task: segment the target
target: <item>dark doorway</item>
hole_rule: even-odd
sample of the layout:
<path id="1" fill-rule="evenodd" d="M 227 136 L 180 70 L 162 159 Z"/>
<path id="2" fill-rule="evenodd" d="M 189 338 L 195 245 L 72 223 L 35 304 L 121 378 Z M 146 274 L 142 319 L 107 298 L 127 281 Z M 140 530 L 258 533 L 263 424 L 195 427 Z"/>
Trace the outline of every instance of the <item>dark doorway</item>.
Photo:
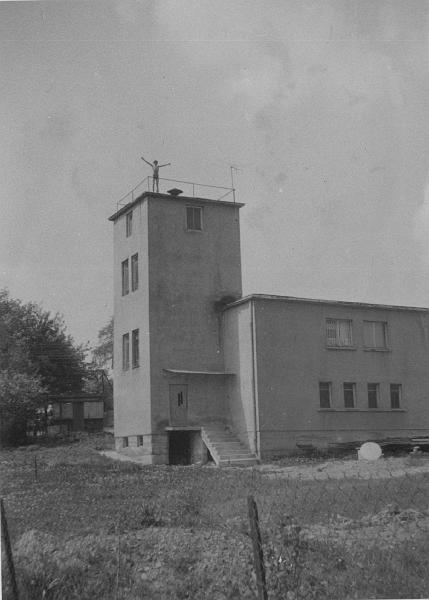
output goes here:
<path id="1" fill-rule="evenodd" d="M 191 462 L 191 432 L 187 431 L 169 431 L 169 464 L 176 465 L 189 465 Z"/>

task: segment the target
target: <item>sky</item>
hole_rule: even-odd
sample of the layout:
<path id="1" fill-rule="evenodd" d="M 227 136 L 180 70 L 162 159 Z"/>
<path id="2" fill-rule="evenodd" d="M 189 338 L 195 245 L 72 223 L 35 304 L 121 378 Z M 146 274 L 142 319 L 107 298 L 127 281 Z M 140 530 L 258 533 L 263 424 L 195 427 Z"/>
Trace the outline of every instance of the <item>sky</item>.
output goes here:
<path id="1" fill-rule="evenodd" d="M 241 210 L 243 294 L 258 293 L 429 307 L 429 2 L 424 0 L 251 0 L 129 0 L 0 2 L 0 289 L 8 288 L 12 297 L 39 302 L 46 310 L 63 314 L 69 332 L 78 343 L 94 342 L 113 311 L 113 232 L 108 217 L 116 211 L 117 201 L 150 173 L 140 156 L 173 164 L 163 170 L 162 177 L 230 187 L 230 168 L 233 164 L 237 200 L 246 204 Z"/>

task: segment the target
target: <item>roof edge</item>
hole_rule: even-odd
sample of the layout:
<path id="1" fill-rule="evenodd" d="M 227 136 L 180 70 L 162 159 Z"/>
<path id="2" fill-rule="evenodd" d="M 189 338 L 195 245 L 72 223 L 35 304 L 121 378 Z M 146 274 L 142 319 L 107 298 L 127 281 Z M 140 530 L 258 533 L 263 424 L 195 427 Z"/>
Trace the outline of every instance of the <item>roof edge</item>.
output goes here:
<path id="1" fill-rule="evenodd" d="M 138 198 L 122 207 L 107 219 L 110 221 L 115 221 L 123 214 L 128 211 L 140 202 L 150 197 L 157 198 L 167 199 L 172 201 L 185 200 L 189 202 L 202 202 L 208 204 L 212 204 L 232 206 L 240 208 L 244 206 L 244 203 L 226 201 L 224 200 L 216 200 L 207 198 L 190 196 L 173 196 L 170 194 L 145 191 Z"/>
<path id="2" fill-rule="evenodd" d="M 300 302 L 310 304 L 329 305 L 347 307 L 347 306 L 352 307 L 370 308 L 388 310 L 396 310 L 420 312 L 429 312 L 429 308 L 425 307 L 420 307 L 397 305 L 390 305 L 371 303 L 351 301 L 328 300 L 276 295 L 264 294 L 250 294 L 231 303 L 225 306 L 224 310 L 227 310 L 254 300 L 262 300 L 281 301 L 293 303 L 297 303 Z"/>

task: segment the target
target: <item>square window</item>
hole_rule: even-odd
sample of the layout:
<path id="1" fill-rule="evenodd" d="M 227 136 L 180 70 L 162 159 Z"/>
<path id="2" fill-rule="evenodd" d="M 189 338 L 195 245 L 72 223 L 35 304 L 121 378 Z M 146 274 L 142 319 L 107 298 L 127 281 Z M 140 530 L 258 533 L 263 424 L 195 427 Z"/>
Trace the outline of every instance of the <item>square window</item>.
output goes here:
<path id="1" fill-rule="evenodd" d="M 125 371 L 129 369 L 129 333 L 127 333 L 122 336 L 122 362 L 123 370 Z"/>
<path id="2" fill-rule="evenodd" d="M 326 344 L 330 347 L 350 347 L 353 345 L 352 334 L 352 320 L 346 319 L 330 319 L 326 319 Z"/>
<path id="3" fill-rule="evenodd" d="M 355 408 L 356 392 L 356 388 L 355 383 L 347 382 L 343 384 L 344 396 L 344 404 L 345 408 Z"/>
<path id="4" fill-rule="evenodd" d="M 130 237 L 132 234 L 132 224 L 133 212 L 131 211 L 126 214 L 126 237 Z"/>
<path id="5" fill-rule="evenodd" d="M 400 384 L 390 384 L 390 393 L 391 409 L 397 409 L 401 408 L 402 396 L 402 385 Z"/>
<path id="6" fill-rule="evenodd" d="M 387 322 L 379 321 L 364 321 L 363 324 L 364 346 L 368 349 L 387 349 Z"/>
<path id="7" fill-rule="evenodd" d="M 139 366 L 139 330 L 137 329 L 132 331 L 132 367 L 135 368 Z"/>
<path id="8" fill-rule="evenodd" d="M 129 263 L 128 259 L 127 259 L 122 262 L 121 266 L 122 278 L 122 296 L 127 295 L 129 292 Z"/>
<path id="9" fill-rule="evenodd" d="M 186 222 L 187 230 L 193 230 L 202 231 L 202 208 L 200 207 L 186 206 Z"/>
<path id="10" fill-rule="evenodd" d="M 368 408 L 376 408 L 378 407 L 379 399 L 379 384 L 377 383 L 368 383 Z"/>
<path id="11" fill-rule="evenodd" d="M 332 407 L 331 406 L 331 382 L 319 382 L 319 390 L 320 408 L 324 409 Z"/>
<path id="12" fill-rule="evenodd" d="M 131 256 L 131 290 L 135 292 L 138 288 L 138 254 L 135 254 Z"/>

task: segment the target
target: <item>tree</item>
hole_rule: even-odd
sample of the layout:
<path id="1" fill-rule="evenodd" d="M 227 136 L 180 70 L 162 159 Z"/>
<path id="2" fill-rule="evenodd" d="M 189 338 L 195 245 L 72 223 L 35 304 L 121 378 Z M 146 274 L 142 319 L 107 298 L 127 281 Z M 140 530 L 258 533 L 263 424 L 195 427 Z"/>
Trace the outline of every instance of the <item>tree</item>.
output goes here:
<path id="1" fill-rule="evenodd" d="M 76 345 L 71 337 L 67 334 L 63 318 L 58 314 L 52 316 L 35 303 L 24 304 L 18 300 L 12 299 L 7 291 L 0 292 L 0 415 L 2 419 L 2 440 L 12 442 L 20 442 L 25 434 L 26 420 L 31 417 L 46 395 L 68 392 L 78 392 L 82 390 L 87 371 L 85 360 L 86 347 Z"/>
<path id="2" fill-rule="evenodd" d="M 97 368 L 108 370 L 112 368 L 113 362 L 113 328 L 114 326 L 113 315 L 107 324 L 99 330 L 98 337 L 98 344 L 93 350 L 92 355 L 94 364 Z"/>

